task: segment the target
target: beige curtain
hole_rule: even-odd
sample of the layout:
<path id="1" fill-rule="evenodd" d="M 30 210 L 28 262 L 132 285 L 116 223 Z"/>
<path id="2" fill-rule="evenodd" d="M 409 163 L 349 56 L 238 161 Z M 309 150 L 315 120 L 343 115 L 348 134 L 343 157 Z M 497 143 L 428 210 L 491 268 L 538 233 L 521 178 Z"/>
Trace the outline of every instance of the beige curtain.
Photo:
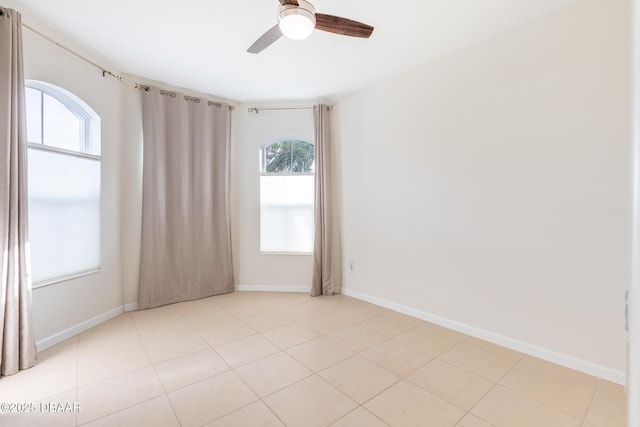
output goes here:
<path id="1" fill-rule="evenodd" d="M 326 105 L 314 106 L 315 147 L 315 229 L 313 274 L 311 296 L 332 295 L 334 291 L 334 282 L 332 238 L 332 210 L 330 150 L 330 108 Z"/>
<path id="2" fill-rule="evenodd" d="M 143 92 L 143 129 L 144 137 L 142 234 L 138 308 L 149 308 L 231 292 L 233 288 L 229 199 L 231 113 L 228 104 L 215 104 L 152 87 Z"/>
<path id="3" fill-rule="evenodd" d="M 32 327 L 31 306 L 32 302 L 27 220 L 27 157 L 25 95 L 22 51 L 21 16 L 16 10 L 0 8 L 0 247 L 2 255 L 0 263 L 0 375 L 10 375 L 34 365 L 36 352 Z"/>

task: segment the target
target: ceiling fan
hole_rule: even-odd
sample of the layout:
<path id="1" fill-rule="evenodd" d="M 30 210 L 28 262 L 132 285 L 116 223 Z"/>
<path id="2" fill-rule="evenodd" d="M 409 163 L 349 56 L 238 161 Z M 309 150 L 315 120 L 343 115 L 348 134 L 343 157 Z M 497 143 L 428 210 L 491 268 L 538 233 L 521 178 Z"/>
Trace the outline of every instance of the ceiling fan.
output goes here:
<path id="1" fill-rule="evenodd" d="M 313 5 L 306 0 L 279 0 L 278 23 L 266 32 L 250 46 L 247 52 L 257 54 L 272 44 L 283 36 L 296 40 L 301 40 L 308 37 L 315 29 L 348 36 L 364 38 L 371 37 L 374 27 L 359 22 L 336 16 L 316 13 Z"/>

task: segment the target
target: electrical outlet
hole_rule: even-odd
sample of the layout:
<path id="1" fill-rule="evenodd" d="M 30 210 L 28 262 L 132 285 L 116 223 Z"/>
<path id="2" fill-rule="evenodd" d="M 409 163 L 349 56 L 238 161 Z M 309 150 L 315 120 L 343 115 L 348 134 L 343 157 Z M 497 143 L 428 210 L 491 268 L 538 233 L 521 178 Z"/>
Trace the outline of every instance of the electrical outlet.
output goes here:
<path id="1" fill-rule="evenodd" d="M 353 275 L 355 271 L 355 265 L 354 261 L 350 260 L 349 262 L 348 260 L 348 271 L 349 275 Z"/>

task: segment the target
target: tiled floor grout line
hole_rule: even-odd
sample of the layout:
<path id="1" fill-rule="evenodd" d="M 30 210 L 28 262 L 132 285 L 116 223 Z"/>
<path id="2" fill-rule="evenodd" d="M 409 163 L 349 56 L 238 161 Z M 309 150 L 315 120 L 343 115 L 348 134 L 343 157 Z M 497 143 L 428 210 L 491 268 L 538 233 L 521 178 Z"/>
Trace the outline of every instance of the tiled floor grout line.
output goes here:
<path id="1" fill-rule="evenodd" d="M 496 381 L 493 381 L 493 387 L 489 390 L 471 407 L 467 413 L 472 415 L 480 419 L 488 424 L 494 425 L 488 421 L 483 419 L 477 415 L 472 413 L 473 409 L 492 391 L 499 385 L 501 385 L 501 381 L 511 372 L 524 361 L 525 355 L 519 360 Z M 464 341 L 467 341 L 472 337 L 470 336 Z M 486 351 L 493 354 L 499 356 L 489 351 L 485 350 Z M 471 343 L 466 345 L 472 345 Z M 481 350 L 479 347 L 475 347 Z M 463 367 L 459 369 L 464 369 Z"/>
<path id="2" fill-rule="evenodd" d="M 109 413 L 95 419 L 88 421 L 82 425 L 85 425 L 110 416 L 125 410 L 150 401 L 155 399 L 161 396 L 165 396 L 169 402 L 179 423 L 180 422 L 177 416 L 162 382 L 161 382 L 147 348 L 139 331 L 138 326 L 132 318 L 130 318 L 138 336 L 138 339 L 143 347 L 148 358 L 149 358 L 150 366 L 137 369 L 133 371 L 124 373 L 107 379 L 84 385 L 83 387 L 91 386 L 107 380 L 125 376 L 138 371 L 152 367 L 157 378 L 163 390 L 163 395 L 155 396 L 142 402 L 138 402 L 130 406 L 116 410 L 116 411 Z M 78 379 L 76 382 L 76 396 L 78 396 L 79 388 Z M 77 337 L 78 341 L 78 355 L 79 357 L 80 337 L 80 333 Z M 79 375 L 79 358 L 78 356 L 76 363 L 78 365 L 77 372 L 77 378 Z M 76 413 L 76 427 L 80 427 L 81 426 L 78 422 Z M 127 316 L 131 317 L 130 314 Z"/>
<path id="3" fill-rule="evenodd" d="M 493 391 L 500 383 L 511 371 L 521 364 L 524 359 L 524 356 L 506 372 L 501 378 L 496 381 L 490 380 L 493 382 L 493 386 L 477 400 L 477 402 L 471 406 L 464 416 L 471 415 L 480 419 L 489 425 L 493 426 L 493 424 L 477 415 L 472 412 L 474 408 L 478 406 L 491 391 Z M 464 371 L 477 375 L 469 371 Z M 443 360 L 441 360 L 445 363 L 449 363 Z M 465 370 L 459 367 L 457 368 Z"/>
<path id="4" fill-rule="evenodd" d="M 146 345 L 143 339 L 137 324 L 132 317 L 132 321 L 138 335 L 138 338 L 144 348 L 148 358 L 154 371 L 156 377 L 161 386 L 164 393 L 163 396 L 167 399 L 175 417 L 178 422 L 181 427 L 182 424 L 175 409 L 167 391 L 159 376 L 156 367 L 156 365 L 153 361 Z M 148 400 L 149 401 L 155 399 L 160 396 L 156 396 Z M 186 321 L 180 312 L 179 314 Z M 120 412 L 119 410 L 114 413 Z M 146 369 L 145 367 L 141 369 Z"/>
<path id="5" fill-rule="evenodd" d="M 153 361 L 146 345 L 142 339 L 137 326 L 134 321 L 139 337 L 144 347 L 148 357 L 154 370 L 156 376 L 161 386 L 164 393 L 164 396 L 168 402 L 179 425 L 182 427 L 182 423 L 174 406 L 169 396 L 169 392 L 166 390 L 165 386 L 161 380 L 157 370 L 156 365 Z M 191 325 L 182 313 L 178 313 L 183 320 L 194 330 L 193 325 Z M 198 333 L 199 337 L 201 335 Z"/>
<path id="6" fill-rule="evenodd" d="M 597 394 L 602 383 L 602 379 L 599 378 L 596 387 L 595 387 L 588 406 L 587 407 L 586 411 L 582 420 L 582 425 L 586 423 L 586 419 L 589 414 L 590 411 L 592 406 L 595 399 L 596 394 Z"/>
<path id="7" fill-rule="evenodd" d="M 231 299 L 216 303 L 215 310 L 223 310 L 230 314 L 229 322 L 239 322 L 254 332 L 250 336 L 236 337 L 223 343 L 214 345 L 205 338 L 203 327 L 197 328 L 187 319 L 196 319 L 188 315 L 191 313 L 199 313 L 201 309 L 202 313 L 206 313 L 207 307 L 204 303 L 202 307 L 198 306 L 194 306 L 194 308 L 190 309 L 186 306 L 182 309 L 178 309 L 174 306 L 172 310 L 166 311 L 166 313 L 175 314 L 183 321 L 185 322 L 188 328 L 184 332 L 180 332 L 181 335 L 187 333 L 189 334 L 194 333 L 206 343 L 206 347 L 199 350 L 190 350 L 190 348 L 194 348 L 198 345 L 189 344 L 190 346 L 186 354 L 181 354 L 176 356 L 171 351 L 163 353 L 157 352 L 158 348 L 154 347 L 152 348 L 148 347 L 148 343 L 143 338 L 143 334 L 141 331 L 141 327 L 145 328 L 144 335 L 153 338 L 149 343 L 150 343 L 157 337 L 163 337 L 161 338 L 156 338 L 159 340 L 170 339 L 174 337 L 173 332 L 182 328 L 179 324 L 180 328 L 172 328 L 171 318 L 165 320 L 165 312 L 162 312 L 155 317 L 155 315 L 151 315 L 148 317 L 140 317 L 137 323 L 134 319 L 134 316 L 130 313 L 123 313 L 130 322 L 136 333 L 137 340 L 136 342 L 144 348 L 144 353 L 149 361 L 150 365 L 119 373 L 116 375 L 96 381 L 90 384 L 83 385 L 83 388 L 129 375 L 136 372 L 152 367 L 155 378 L 160 384 L 161 388 L 158 392 L 162 390 L 161 394 L 147 399 L 142 402 L 137 402 L 134 404 L 127 403 L 130 401 L 122 401 L 123 407 L 118 406 L 115 410 L 110 406 L 108 407 L 111 412 L 100 416 L 100 417 L 87 421 L 82 425 L 113 416 L 115 414 L 128 410 L 132 408 L 149 402 L 155 399 L 162 397 L 168 401 L 173 415 L 179 425 L 183 425 L 187 417 L 183 420 L 179 418 L 177 409 L 169 397 L 169 394 L 175 391 L 184 389 L 203 382 L 211 380 L 211 379 L 226 374 L 224 373 L 232 372 L 234 376 L 238 379 L 252 392 L 255 397 L 255 400 L 245 404 L 241 407 L 233 409 L 223 415 L 215 415 L 217 417 L 201 424 L 206 424 L 215 422 L 232 414 L 246 408 L 259 402 L 267 408 L 270 415 L 274 417 L 287 427 L 292 427 L 285 423 L 285 418 L 280 414 L 281 408 L 275 407 L 275 410 L 265 402 L 269 397 L 278 393 L 288 388 L 298 384 L 311 378 L 316 377 L 321 381 L 333 388 L 337 390 L 343 395 L 347 396 L 348 399 L 355 402 L 356 406 L 329 424 L 334 423 L 346 417 L 356 411 L 362 410 L 379 420 L 386 425 L 388 423 L 377 414 L 380 413 L 377 409 L 375 414 L 368 410 L 365 405 L 404 381 L 433 396 L 434 396 L 443 401 L 462 411 L 462 414 L 458 420 L 454 422 L 454 426 L 460 424 L 462 420 L 469 416 L 475 417 L 490 425 L 494 425 L 494 423 L 488 421 L 477 415 L 472 413 L 479 404 L 484 401 L 486 397 L 494 391 L 499 386 L 503 387 L 513 393 L 527 399 L 529 401 L 534 402 L 538 405 L 545 407 L 579 420 L 581 424 L 579 425 L 584 425 L 596 399 L 597 394 L 605 381 L 599 378 L 590 396 L 586 410 L 582 417 L 578 417 L 566 411 L 565 409 L 577 412 L 576 410 L 572 409 L 575 406 L 555 406 L 561 404 L 557 403 L 551 404 L 545 402 L 549 400 L 547 399 L 544 401 L 530 396 L 538 396 L 536 389 L 527 389 L 523 391 L 518 391 L 521 387 L 512 387 L 500 383 L 517 368 L 523 365 L 528 358 L 533 356 L 524 355 L 518 360 L 514 357 L 510 357 L 509 353 L 500 353 L 497 348 L 492 352 L 493 348 L 480 345 L 479 341 L 477 346 L 469 342 L 473 337 L 467 336 L 461 341 L 456 343 L 442 352 L 437 356 L 416 348 L 421 346 L 420 342 L 414 340 L 420 338 L 420 335 L 409 337 L 410 340 L 399 341 L 398 338 L 405 334 L 409 334 L 421 328 L 424 324 L 420 323 L 407 329 L 404 329 L 406 325 L 403 326 L 402 321 L 403 323 L 402 317 L 399 317 L 398 323 L 393 325 L 386 325 L 379 322 L 380 328 L 373 327 L 377 324 L 375 322 L 370 325 L 370 327 L 365 326 L 364 323 L 377 318 L 394 313 L 394 311 L 386 309 L 370 317 L 367 317 L 361 320 L 356 321 L 350 320 L 339 315 L 334 314 L 336 311 L 350 308 L 355 308 L 355 303 L 341 303 L 332 309 L 330 305 L 326 305 L 323 303 L 310 302 L 302 300 L 296 300 L 290 304 L 282 305 L 285 303 L 279 303 L 275 302 L 276 298 L 273 298 L 273 304 L 278 306 L 277 308 L 266 303 L 261 299 L 264 295 L 253 295 L 244 302 L 241 295 L 237 298 Z M 491 382 L 491 387 L 478 398 L 475 401 L 468 410 L 463 408 L 448 398 L 445 397 L 436 391 L 432 392 L 414 381 L 417 377 L 413 380 L 408 378 L 424 368 L 435 361 L 436 361 L 446 364 L 466 373 Z M 331 382 L 329 379 L 325 379 L 321 373 L 328 370 L 337 365 L 355 358 L 358 357 L 365 359 L 373 365 L 393 375 L 395 379 L 390 385 L 384 385 L 384 389 L 377 391 L 375 395 L 369 397 L 361 403 L 350 396 L 352 395 L 357 397 L 362 395 L 362 391 L 358 391 L 352 393 L 350 388 L 342 386 L 347 383 L 341 382 L 336 382 L 331 376 Z M 309 374 L 287 385 L 278 385 L 278 388 L 274 390 L 270 390 L 269 393 L 262 396 L 256 391 L 261 389 L 257 387 L 255 391 L 251 384 L 255 382 L 251 377 L 246 377 L 250 380 L 246 380 L 239 372 L 241 368 L 248 365 L 257 362 L 262 361 L 279 354 L 283 354 L 295 360 L 299 365 L 303 366 L 311 372 Z M 220 359 L 226 368 L 224 371 L 212 375 L 208 375 L 204 378 L 200 378 L 195 381 L 191 380 L 188 384 L 180 386 L 171 392 L 167 391 L 167 386 L 163 382 L 159 374 L 158 368 L 160 364 L 165 363 L 185 357 L 206 350 L 211 350 Z M 300 360 L 299 360 L 289 352 L 293 349 L 304 344 L 320 338 L 326 339 L 338 347 L 348 351 L 352 354 L 321 369 L 316 370 L 308 366 Z M 497 372 L 495 368 L 485 372 L 490 376 L 498 379 L 496 380 L 486 377 L 468 369 L 457 365 L 442 358 L 446 354 L 456 349 L 462 349 L 465 347 L 461 345 L 464 344 L 468 347 L 472 347 L 477 350 L 485 352 L 495 358 L 504 359 L 508 359 L 516 362 L 500 375 L 492 375 L 496 373 L 500 374 L 503 368 L 507 365 L 501 361 Z M 258 336 L 274 346 L 275 353 L 271 353 L 250 361 L 246 362 L 234 367 L 230 366 L 226 359 L 216 349 L 223 345 L 229 344 L 252 336 Z M 420 363 L 411 363 L 411 371 L 405 374 L 406 370 L 398 369 L 394 367 L 399 365 L 391 364 L 386 364 L 391 367 L 391 369 L 386 367 L 384 361 L 386 356 L 384 352 L 388 352 L 392 347 L 388 347 L 380 353 L 376 360 L 364 356 L 364 353 L 372 349 L 385 344 L 392 343 L 399 344 L 414 352 L 422 354 L 430 358 L 428 361 L 424 362 L 419 357 L 416 361 Z M 291 325 L 298 325 L 309 329 L 318 334 L 316 337 L 310 338 L 305 338 L 304 340 L 286 348 L 279 346 L 273 339 L 269 339 L 265 334 L 276 329 Z M 374 333 L 385 337 L 384 341 L 377 342 L 373 345 L 368 344 L 380 338 L 372 335 L 371 338 L 367 337 L 363 337 L 361 341 L 354 343 L 353 347 L 359 350 L 353 350 L 337 341 L 337 338 L 342 338 L 338 335 L 336 339 L 329 336 L 337 332 L 351 327 L 353 326 L 360 326 Z M 260 331 L 257 330 L 255 326 L 250 326 L 251 322 L 256 326 L 259 323 L 247 321 L 248 319 L 258 318 L 263 315 L 268 316 L 264 319 L 266 320 L 270 314 L 273 315 L 277 314 L 283 316 L 291 321 L 290 323 L 273 327 Z M 75 384 L 74 395 L 77 402 L 80 397 L 79 389 L 81 388 L 79 384 L 81 369 L 81 363 L 83 359 L 81 361 L 81 345 L 84 341 L 81 340 L 81 334 L 79 334 L 73 338 L 75 338 L 75 347 L 68 347 L 68 349 L 74 351 L 75 355 Z M 321 330 L 314 329 L 307 325 L 307 323 L 314 325 L 314 322 L 309 323 L 308 321 L 318 317 L 326 316 L 329 315 L 342 320 L 347 324 L 336 329 L 331 329 L 334 325 L 330 323 L 328 328 L 323 328 L 325 325 L 316 322 L 314 326 L 317 325 Z M 294 318 L 279 310 L 286 311 L 286 308 L 300 305 L 303 304 L 310 304 L 307 308 L 308 310 L 319 311 L 310 316 L 306 317 L 296 316 L 301 318 L 299 319 Z M 449 359 L 457 362 L 459 360 L 466 366 L 475 369 L 475 366 L 468 364 L 466 359 L 457 359 L 464 356 L 461 350 L 455 354 L 454 359 L 449 358 Z M 388 331 L 396 327 L 402 331 L 390 336 L 386 333 L 381 333 L 380 330 Z M 116 339 L 116 344 L 111 346 L 113 347 L 109 350 L 116 353 L 123 348 Z M 583 405 L 585 404 L 589 395 L 583 392 L 581 401 Z M 75 421 L 74 425 L 77 427 L 80 426 L 78 412 L 75 415 Z M 218 324 L 215 322 L 209 325 L 206 321 L 207 328 L 215 328 Z M 155 326 L 156 321 L 161 329 L 154 330 L 150 336 L 150 332 Z M 297 311 L 291 311 L 291 313 L 297 314 L 303 314 L 302 307 Z M 103 342 L 111 342 L 112 337 L 108 332 L 106 337 L 108 340 Z M 342 337 L 343 342 L 349 344 L 348 338 L 345 341 L 345 337 L 349 337 L 349 335 L 343 335 Z M 159 360 L 156 364 L 151 356 L 151 352 Z M 474 357 L 474 355 L 480 353 L 469 352 L 467 357 Z M 564 375 L 562 374 L 556 374 L 554 370 L 549 371 L 549 375 Z M 466 406 L 474 401 L 469 401 L 466 404 L 463 400 L 459 401 Z M 364 412 L 359 412 L 358 416 L 368 417 L 369 415 L 365 416 Z M 246 315 L 246 313 L 250 313 L 252 309 L 255 310 L 256 314 Z M 270 321 L 277 322 L 278 317 L 274 316 Z M 89 377 L 83 374 L 83 378 L 92 378 L 93 376 L 89 372 Z M 165 358 L 168 355 L 174 355 L 164 361 L 163 354 Z M 142 352 L 140 356 L 136 356 L 138 359 L 143 360 Z M 403 372 L 403 374 L 399 374 L 391 370 L 392 369 L 396 370 L 399 372 Z M 119 328 L 123 325 L 117 323 L 115 327 Z M 351 333 L 357 333 L 358 329 L 354 329 Z M 478 360 L 485 361 L 484 357 L 481 353 L 482 358 Z M 458 396 L 451 396 L 446 394 L 456 400 Z M 94 342 L 88 341 L 89 345 L 92 346 Z M 170 325 L 168 329 L 163 329 L 166 325 Z M 87 347 L 87 349 L 93 351 L 93 347 Z M 130 338 L 126 338 L 127 340 L 134 339 L 132 335 Z M 61 393 L 52 393 L 52 396 L 54 396 Z M 267 307 L 268 311 L 260 311 Z M 161 334 L 166 334 L 169 333 L 166 338 Z M 135 366 L 129 363 L 129 364 L 122 366 Z M 349 390 L 349 394 L 341 389 Z M 228 357 L 231 353 L 224 352 Z M 352 362 L 349 366 L 353 366 L 355 362 Z M 215 365 L 221 369 L 222 365 Z M 246 303 L 247 307 L 243 307 L 241 306 Z M 235 361 L 237 356 L 232 356 Z M 389 319 L 395 319 L 392 315 Z M 113 331 L 119 331 L 119 329 L 113 329 Z M 334 321 L 330 318 L 327 318 L 327 320 Z M 359 338 L 358 334 L 353 336 Z M 381 413 L 386 417 L 385 412 Z M 100 337 L 102 335 L 96 335 L 96 337 Z M 410 344 L 415 343 L 415 347 Z M 334 381 L 338 385 L 333 385 Z M 250 307 L 248 306 L 255 305 L 255 307 Z M 179 342 L 188 342 L 186 341 L 176 341 Z M 368 396 L 365 392 L 364 397 Z M 447 341 L 442 341 L 443 343 L 447 343 Z M 263 347 L 254 347 L 257 349 Z M 70 363 L 66 366 L 72 366 Z M 593 381 L 588 383 L 592 385 Z M 581 406 L 577 406 L 576 408 L 581 408 Z M 112 330 L 106 329 L 107 332 Z M 164 402 L 162 405 L 167 406 Z M 202 317 L 202 319 L 206 319 L 206 317 Z M 228 336 L 236 336 L 232 334 Z M 342 313 L 347 313 L 346 310 Z M 194 342 L 199 343 L 199 340 Z M 568 388 L 569 392 L 572 389 Z M 264 412 L 265 416 L 268 413 Z M 94 338 L 92 335 L 90 339 Z M 236 360 L 243 360 L 242 358 Z M 112 359 L 105 359 L 109 361 Z M 470 361 L 474 359 L 467 359 Z M 429 384 L 428 381 L 425 386 Z M 264 386 L 259 386 L 263 388 L 264 390 Z M 168 408 L 166 408 L 167 412 L 168 414 Z M 229 310 L 230 307 L 233 310 Z M 222 322 L 223 324 L 228 322 Z M 273 384 L 279 384 L 278 382 Z M 427 346 L 426 348 L 431 348 Z"/>
<path id="8" fill-rule="evenodd" d="M 256 331 L 256 333 L 271 342 L 278 347 L 280 351 L 286 354 L 294 360 L 295 360 L 303 366 L 304 366 L 311 371 L 311 374 L 292 383 L 273 391 L 265 396 L 261 396 L 257 394 L 255 390 L 245 381 L 240 374 L 235 371 L 237 369 L 241 367 L 258 361 L 269 357 L 274 355 L 273 354 L 265 356 L 261 358 L 236 367 L 235 368 L 231 368 L 250 389 L 257 395 L 259 400 L 273 413 L 271 407 L 263 400 L 270 396 L 275 394 L 287 388 L 306 380 L 311 377 L 316 376 L 329 385 L 335 388 L 346 396 L 350 399 L 354 400 L 347 395 L 325 379 L 319 373 L 331 367 L 324 368 L 318 371 L 315 371 L 308 366 L 301 362 L 297 360 L 294 356 L 287 352 L 288 349 L 294 348 L 305 343 L 321 337 L 324 337 L 330 340 L 336 344 L 350 351 L 354 351 L 335 341 L 327 336 L 335 330 L 325 334 L 320 333 L 319 337 L 311 338 L 299 343 L 286 349 L 284 349 L 279 346 L 274 342 L 270 340 L 266 336 L 262 335 L 270 330 L 278 329 L 280 327 L 276 327 L 260 332 Z M 308 328 L 309 327 L 301 323 L 302 321 L 310 319 L 318 316 L 314 316 L 307 318 L 299 320 L 293 319 L 288 316 L 295 323 Z M 347 414 L 343 415 L 345 416 L 359 408 L 363 408 L 365 411 L 364 405 L 365 401 L 361 404 L 354 401 L 358 406 Z M 345 360 L 361 355 L 357 352 L 353 352 L 354 354 L 343 360 Z M 286 426 L 286 423 L 279 417 L 275 414 L 278 419 Z M 393 385 L 393 384 L 381 391 L 379 394 L 383 392 Z M 329 311 L 318 315 L 319 316 L 331 312 Z M 401 377 L 398 381 L 394 382 L 395 384 L 403 379 Z M 378 418 L 375 414 L 371 414 Z M 286 315 L 286 314 L 279 312 L 281 314 Z M 386 368 L 382 367 L 381 368 L 386 370 Z M 244 407 L 251 405 L 249 404 Z M 225 416 L 218 418 L 219 419 Z M 318 333 L 318 331 L 314 331 Z M 337 422 L 337 420 L 333 422 Z"/>

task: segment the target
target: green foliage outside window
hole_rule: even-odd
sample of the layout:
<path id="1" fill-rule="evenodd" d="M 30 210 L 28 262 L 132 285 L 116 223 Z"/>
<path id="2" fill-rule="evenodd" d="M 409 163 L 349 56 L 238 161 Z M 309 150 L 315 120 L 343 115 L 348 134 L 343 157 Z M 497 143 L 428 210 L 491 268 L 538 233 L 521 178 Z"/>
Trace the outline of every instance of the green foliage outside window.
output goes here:
<path id="1" fill-rule="evenodd" d="M 297 140 L 286 140 L 273 143 L 265 147 L 264 160 L 264 172 L 271 173 L 312 173 L 314 166 L 314 148 L 313 144 L 303 141 Z"/>

